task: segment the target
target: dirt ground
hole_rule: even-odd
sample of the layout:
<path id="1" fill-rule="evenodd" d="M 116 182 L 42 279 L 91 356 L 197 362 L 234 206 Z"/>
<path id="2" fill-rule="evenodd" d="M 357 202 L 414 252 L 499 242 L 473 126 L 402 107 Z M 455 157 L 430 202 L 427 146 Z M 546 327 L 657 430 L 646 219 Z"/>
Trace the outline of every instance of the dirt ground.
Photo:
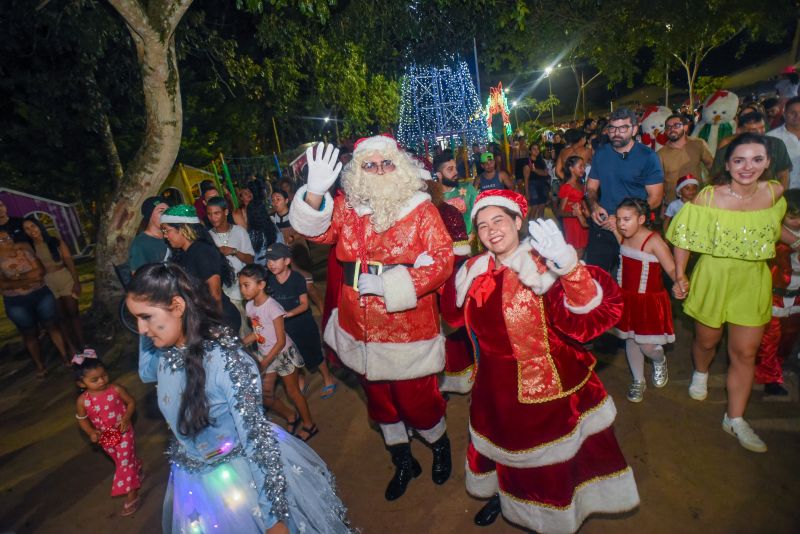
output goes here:
<path id="1" fill-rule="evenodd" d="M 708 400 L 700 403 L 689 398 L 691 322 L 676 308 L 677 343 L 668 350 L 670 381 L 664 389 L 649 388 L 641 405 L 625 400 L 629 374 L 623 350 L 596 351 L 599 375 L 617 405 L 616 435 L 635 475 L 642 503 L 638 509 L 622 516 L 589 518 L 580 531 L 586 533 L 646 532 L 761 533 L 800 532 L 800 412 L 797 393 L 797 358 L 789 363 L 788 384 L 793 396 L 786 402 L 764 402 L 761 390 L 755 389 L 746 417 L 770 448 L 765 455 L 745 450 L 719 426 L 725 409 L 724 375 L 727 364 L 722 348 L 712 367 Z M 138 451 L 147 469 L 141 509 L 131 518 L 120 517 L 122 501 L 109 497 L 114 464 L 82 435 L 73 416 L 77 392 L 70 374 L 51 357 L 51 374 L 46 381 L 36 381 L 26 356 L 6 350 L 0 359 L 0 489 L 0 533 L 160 533 L 160 518 L 168 468 L 163 452 L 169 435 L 155 403 L 154 386 L 141 384 L 136 373 L 136 338 L 126 333 L 129 348 L 111 365 L 110 374 L 133 393 L 139 403 L 135 427 Z M 466 495 L 464 484 L 464 458 L 467 441 L 468 397 L 451 396 L 447 412 L 448 430 L 453 447 L 454 473 L 444 486 L 435 486 L 430 479 L 431 451 L 416 439 L 412 451 L 423 466 L 423 475 L 411 483 L 405 496 L 395 502 L 384 501 L 383 492 L 393 470 L 378 430 L 368 422 L 363 393 L 348 372 L 337 372 L 342 382 L 334 398 L 320 400 L 321 378 L 313 375 L 308 394 L 311 409 L 321 431 L 309 444 L 323 457 L 337 477 L 340 493 L 349 510 L 352 523 L 364 533 L 400 533 L 521 532 L 501 518 L 492 526 L 480 530 L 471 520 L 484 503 Z"/>

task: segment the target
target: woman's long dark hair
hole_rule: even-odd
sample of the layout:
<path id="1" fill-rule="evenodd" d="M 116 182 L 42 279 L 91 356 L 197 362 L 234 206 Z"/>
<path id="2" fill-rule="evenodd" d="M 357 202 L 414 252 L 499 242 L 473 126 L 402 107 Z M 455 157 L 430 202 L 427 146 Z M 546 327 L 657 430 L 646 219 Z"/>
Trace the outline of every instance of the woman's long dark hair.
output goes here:
<path id="1" fill-rule="evenodd" d="M 203 340 L 214 339 L 225 329 L 216 305 L 206 288 L 200 285 L 179 266 L 174 264 L 159 263 L 146 265 L 137 270 L 127 289 L 127 294 L 135 300 L 146 302 L 151 305 L 168 309 L 172 306 L 174 297 L 181 297 L 186 304 L 182 320 L 182 329 L 186 345 L 185 366 L 186 382 L 179 409 L 178 430 L 184 436 L 193 437 L 210 424 L 209 405 L 205 391 L 206 375 L 203 363 L 205 355 Z"/>
<path id="2" fill-rule="evenodd" d="M 254 194 L 254 198 L 247 207 L 247 221 L 248 227 L 247 231 L 250 238 L 253 249 L 257 254 L 262 250 L 276 242 L 278 229 L 269 216 L 267 210 L 265 203 L 262 201 L 257 202 Z"/>
<path id="3" fill-rule="evenodd" d="M 769 158 L 769 148 L 765 136 L 748 132 L 737 135 L 725 148 L 724 161 L 727 163 L 731 158 L 735 149 L 742 145 L 751 144 L 757 144 L 764 147 Z M 714 184 L 719 185 L 730 184 L 732 180 L 730 173 L 723 168 L 721 173 L 714 177 Z M 772 174 L 769 166 L 762 173 L 758 180 L 763 181 L 776 178 Z"/>
<path id="4" fill-rule="evenodd" d="M 231 266 L 225 257 L 219 250 L 206 227 L 202 224 L 198 223 L 164 223 L 181 231 L 181 227 L 185 226 L 189 232 L 183 232 L 184 237 L 192 241 L 199 241 L 204 242 L 212 247 L 217 257 L 219 275 L 224 286 L 229 286 L 236 282 L 236 276 Z M 178 263 L 186 252 L 181 249 L 171 249 L 171 260 Z M 191 240 L 186 234 L 191 233 L 195 238 Z"/>
<path id="5" fill-rule="evenodd" d="M 61 242 L 58 238 L 50 235 L 47 231 L 43 223 L 34 216 L 30 215 L 24 218 L 23 222 L 28 221 L 34 223 L 40 230 L 43 241 L 47 246 L 54 262 L 58 262 L 62 260 L 59 250 L 59 246 Z M 25 238 L 35 250 L 35 246 L 32 239 L 25 232 Z"/>

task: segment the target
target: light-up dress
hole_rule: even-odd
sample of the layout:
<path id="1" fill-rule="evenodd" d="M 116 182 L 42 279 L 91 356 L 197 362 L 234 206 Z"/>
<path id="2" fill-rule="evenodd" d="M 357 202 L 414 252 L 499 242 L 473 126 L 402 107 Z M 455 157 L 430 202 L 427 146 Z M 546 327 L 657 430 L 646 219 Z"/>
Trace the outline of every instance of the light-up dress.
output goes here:
<path id="1" fill-rule="evenodd" d="M 145 337 L 140 348 L 139 374 L 144 382 L 158 382 L 158 404 L 175 438 L 168 451 L 171 465 L 170 477 L 164 502 L 163 533 L 263 533 L 282 519 L 292 533 L 315 532 L 343 533 L 351 532 L 345 517 L 346 511 L 335 492 L 333 478 L 322 459 L 308 446 L 268 420 L 263 413 L 261 381 L 256 363 L 233 337 L 221 336 L 217 341 L 205 341 L 206 393 L 211 424 L 194 437 L 183 436 L 178 430 L 181 397 L 185 382 L 184 349 L 157 350 Z"/>

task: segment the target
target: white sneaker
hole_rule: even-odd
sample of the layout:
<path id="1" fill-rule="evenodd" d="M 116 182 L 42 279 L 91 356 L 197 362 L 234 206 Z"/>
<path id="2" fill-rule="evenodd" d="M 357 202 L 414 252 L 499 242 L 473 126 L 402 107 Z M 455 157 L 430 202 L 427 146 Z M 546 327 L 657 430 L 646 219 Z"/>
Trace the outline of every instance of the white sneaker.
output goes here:
<path id="1" fill-rule="evenodd" d="M 661 362 L 653 361 L 653 369 L 652 380 L 654 387 L 658 388 L 662 388 L 667 384 L 669 376 L 668 375 L 668 370 L 666 357 L 662 357 Z"/>
<path id="2" fill-rule="evenodd" d="M 644 381 L 639 382 L 634 380 L 629 387 L 628 391 L 626 396 L 629 401 L 637 403 L 643 401 L 643 394 L 646 388 L 646 385 Z"/>
<path id="3" fill-rule="evenodd" d="M 707 396 L 707 383 L 709 374 L 696 371 L 694 371 L 692 377 L 692 381 L 689 387 L 689 395 L 692 399 L 700 401 L 705 400 Z"/>
<path id="4" fill-rule="evenodd" d="M 759 437 L 745 420 L 741 417 L 730 419 L 726 413 L 723 419 L 722 426 L 723 430 L 737 438 L 741 446 L 751 451 L 762 453 L 767 451 L 767 446 Z"/>

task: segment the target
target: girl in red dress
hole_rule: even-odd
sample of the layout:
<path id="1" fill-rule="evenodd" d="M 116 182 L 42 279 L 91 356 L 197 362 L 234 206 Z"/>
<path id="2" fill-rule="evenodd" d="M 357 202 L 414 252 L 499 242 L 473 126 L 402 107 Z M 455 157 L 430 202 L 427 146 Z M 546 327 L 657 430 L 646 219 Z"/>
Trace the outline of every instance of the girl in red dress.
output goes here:
<path id="1" fill-rule="evenodd" d="M 588 224 L 587 219 L 589 212 L 584 199 L 584 188 L 581 181 L 585 173 L 585 161 L 579 156 L 571 156 L 566 159 L 563 171 L 565 179 L 559 189 L 558 195 L 559 199 L 559 213 L 562 218 L 562 225 L 566 242 L 574 247 L 580 260 L 588 243 Z"/>
<path id="2" fill-rule="evenodd" d="M 650 210 L 646 201 L 638 198 L 627 198 L 621 202 L 616 211 L 617 229 L 615 233 L 620 244 L 620 266 L 617 273 L 618 282 L 622 290 L 624 305 L 623 317 L 613 330 L 615 335 L 626 340 L 626 356 L 634 379 L 627 393 L 627 400 L 641 403 L 646 386 L 644 375 L 644 355 L 653 362 L 652 384 L 657 388 L 664 387 L 668 381 L 668 370 L 663 345 L 675 341 L 670 297 L 663 285 L 662 270 L 674 281 L 676 268 L 669 246 L 657 233 L 650 230 L 645 224 L 649 219 Z"/>
<path id="3" fill-rule="evenodd" d="M 593 369 L 597 360 L 581 345 L 617 323 L 623 310 L 620 290 L 608 274 L 598 268 L 581 264 L 573 247 L 566 243 L 554 221 L 530 221 L 531 238 L 520 234 L 527 209 L 525 198 L 515 192 L 494 190 L 479 194 L 472 212 L 474 227 L 487 252 L 467 260 L 456 275 L 457 302 L 463 306 L 466 325 L 475 344 L 477 359 L 470 408 L 466 479 L 468 493 L 490 500 L 475 517 L 476 525 L 490 524 L 501 511 L 507 520 L 539 533 L 576 532 L 589 514 L 624 512 L 638 505 L 639 499 L 633 474 L 620 450 L 612 426 L 617 410 Z"/>

